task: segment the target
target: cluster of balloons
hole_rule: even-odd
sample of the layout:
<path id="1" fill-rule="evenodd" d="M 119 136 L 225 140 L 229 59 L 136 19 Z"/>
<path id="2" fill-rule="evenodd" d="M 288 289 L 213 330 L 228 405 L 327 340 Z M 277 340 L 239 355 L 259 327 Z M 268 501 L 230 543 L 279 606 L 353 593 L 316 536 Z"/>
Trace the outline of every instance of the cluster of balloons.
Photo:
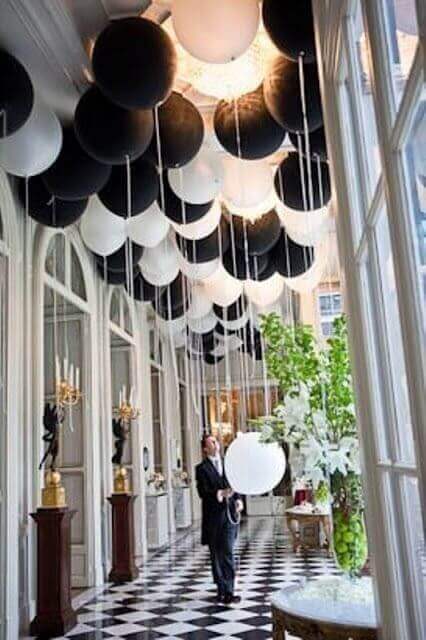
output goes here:
<path id="1" fill-rule="evenodd" d="M 296 6 L 280 0 L 263 0 L 262 22 L 278 53 L 260 84 L 252 92 L 217 102 L 213 120 L 214 133 L 224 152 L 219 153 L 208 141 L 202 116 L 194 104 L 173 89 L 177 73 L 177 55 L 171 38 L 161 26 L 140 16 L 114 20 L 96 38 L 92 54 L 93 82 L 79 100 L 72 123 L 62 127 L 54 113 L 41 103 L 25 68 L 10 53 L 0 51 L 0 163 L 5 170 L 20 178 L 18 194 L 29 215 L 41 224 L 62 228 L 79 221 L 81 237 L 94 256 L 99 275 L 112 285 L 124 284 L 137 301 L 149 302 L 178 344 L 191 335 L 200 336 L 206 361 L 222 357 L 225 349 L 242 348 L 258 357 L 260 346 L 257 329 L 250 324 L 246 303 L 264 307 L 279 299 L 285 286 L 301 291 L 322 272 L 318 241 L 325 227 L 331 190 L 315 54 L 311 0 L 300 0 Z M 174 30 L 181 46 L 202 65 L 232 65 L 250 48 L 258 32 L 260 12 L 258 0 L 173 0 L 171 13 Z M 287 154 L 274 172 L 268 158 L 281 147 L 287 134 L 296 150 Z"/>

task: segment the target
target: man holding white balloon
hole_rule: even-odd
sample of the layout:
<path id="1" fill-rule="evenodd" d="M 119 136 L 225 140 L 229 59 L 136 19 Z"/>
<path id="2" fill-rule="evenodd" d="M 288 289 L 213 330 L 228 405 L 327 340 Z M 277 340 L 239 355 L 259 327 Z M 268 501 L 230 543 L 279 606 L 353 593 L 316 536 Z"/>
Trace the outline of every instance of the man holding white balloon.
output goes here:
<path id="1" fill-rule="evenodd" d="M 211 435 L 204 435 L 202 442 L 204 459 L 196 468 L 197 489 L 202 502 L 202 544 L 209 546 L 213 578 L 217 588 L 217 600 L 226 605 L 239 602 L 241 598 L 234 594 L 235 576 L 235 567 L 234 548 L 238 533 L 239 516 L 243 508 L 243 503 L 239 495 L 235 493 L 229 484 L 224 471 L 224 462 L 220 452 L 220 445 L 217 439 Z"/>

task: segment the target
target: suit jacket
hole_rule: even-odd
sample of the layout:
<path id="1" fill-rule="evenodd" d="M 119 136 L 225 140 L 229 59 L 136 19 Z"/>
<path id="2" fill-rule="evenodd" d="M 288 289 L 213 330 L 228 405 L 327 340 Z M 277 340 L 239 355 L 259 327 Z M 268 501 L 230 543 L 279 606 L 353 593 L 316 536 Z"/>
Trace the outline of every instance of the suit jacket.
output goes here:
<path id="1" fill-rule="evenodd" d="M 218 534 L 223 527 L 227 524 L 226 501 L 220 503 L 217 499 L 217 492 L 221 489 L 225 489 L 230 487 L 224 472 L 220 475 L 211 461 L 206 457 L 196 468 L 196 480 L 198 493 L 202 501 L 202 544 L 214 544 Z M 235 501 L 240 497 L 235 493 L 230 500 L 230 508 L 234 519 L 235 516 Z M 222 459 L 222 469 L 224 467 Z"/>

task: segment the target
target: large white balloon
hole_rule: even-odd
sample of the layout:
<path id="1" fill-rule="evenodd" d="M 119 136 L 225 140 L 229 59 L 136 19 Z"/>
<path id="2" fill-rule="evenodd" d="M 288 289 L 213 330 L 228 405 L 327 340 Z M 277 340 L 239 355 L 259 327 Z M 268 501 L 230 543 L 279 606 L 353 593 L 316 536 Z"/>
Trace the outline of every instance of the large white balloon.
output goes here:
<path id="1" fill-rule="evenodd" d="M 134 242 L 145 247 L 151 248 L 157 246 L 167 235 L 170 227 L 170 223 L 155 201 L 149 208 L 142 213 L 136 216 L 132 216 L 128 221 L 128 235 Z"/>
<path id="2" fill-rule="evenodd" d="M 201 204 L 206 203 L 214 199 L 222 189 L 224 174 L 221 157 L 217 152 L 204 145 L 196 156 L 187 164 L 181 168 L 168 170 L 168 178 L 170 186 L 177 196 L 186 202 L 194 204 Z"/>
<path id="3" fill-rule="evenodd" d="M 165 239 L 156 246 L 146 248 L 139 264 L 143 275 L 149 283 L 158 286 L 164 286 L 170 283 L 177 277 L 179 270 L 178 254 L 173 237 L 169 234 Z"/>
<path id="4" fill-rule="evenodd" d="M 213 303 L 222 306 L 228 306 L 237 300 L 243 291 L 243 282 L 232 277 L 225 269 L 221 262 L 215 272 L 209 277 L 204 280 L 205 290 L 207 296 Z"/>
<path id="5" fill-rule="evenodd" d="M 182 316 L 175 319 L 168 320 L 158 317 L 157 321 L 158 323 L 159 329 L 163 336 L 168 337 L 170 335 L 178 340 L 179 336 L 185 331 L 186 327 L 186 320 L 184 316 Z M 177 344 L 174 345 L 178 348 Z"/>
<path id="6" fill-rule="evenodd" d="M 271 167 L 267 161 L 263 160 L 249 161 L 240 159 L 227 155 L 224 160 L 225 176 L 223 188 L 223 197 L 226 205 L 235 212 L 254 209 L 272 197 L 273 187 L 273 175 Z"/>
<path id="7" fill-rule="evenodd" d="M 0 140 L 0 165 L 4 170 L 13 175 L 23 177 L 30 177 L 41 173 L 49 168 L 55 161 L 58 156 L 62 146 L 62 128 L 56 115 L 37 98 L 35 102 L 30 116 L 23 126 L 13 134 Z"/>
<path id="8" fill-rule="evenodd" d="M 248 280 L 244 283 L 244 290 L 248 299 L 259 307 L 264 307 L 274 303 L 280 298 L 284 289 L 284 280 L 280 274 L 276 273 L 265 281 L 259 282 Z"/>
<path id="9" fill-rule="evenodd" d="M 218 200 L 215 200 L 209 211 L 200 219 L 192 223 L 183 225 L 172 222 L 173 228 L 182 236 L 190 240 L 199 239 L 205 237 L 214 231 L 217 227 L 219 223 L 221 215 L 221 206 Z"/>
<path id="10" fill-rule="evenodd" d="M 259 23 L 259 6 L 257 0 L 173 0 L 172 7 L 172 19 L 175 32 L 179 42 L 194 57 L 209 63 L 227 63 L 239 57 L 250 46 L 256 35 Z"/>
<path id="11" fill-rule="evenodd" d="M 284 475 L 286 467 L 286 458 L 283 450 L 277 443 L 265 444 L 260 441 L 261 434 L 257 432 L 241 433 L 231 444 L 226 453 L 224 462 L 226 475 L 231 487 L 237 492 L 246 495 L 261 495 L 269 492 L 279 484 Z"/>
<path id="12" fill-rule="evenodd" d="M 276 205 L 275 209 L 288 234 L 294 242 L 306 246 L 318 243 L 324 236 L 329 226 L 330 218 L 327 207 L 320 209 L 309 211 L 300 211 L 294 210 L 286 206 L 279 200 Z"/>
<path id="13" fill-rule="evenodd" d="M 180 251 L 178 253 L 178 262 L 181 270 L 184 275 L 193 280 L 203 281 L 211 276 L 216 272 L 219 266 L 220 262 L 219 258 L 203 263 L 191 263 L 185 260 Z"/>
<path id="14" fill-rule="evenodd" d="M 201 284 L 193 284 L 191 296 L 191 301 L 187 313 L 187 317 L 193 320 L 196 320 L 204 317 L 212 311 L 213 304 L 210 300 L 206 295 L 204 288 Z"/>
<path id="15" fill-rule="evenodd" d="M 87 208 L 80 221 L 80 233 L 85 244 L 90 250 L 97 254 L 104 256 L 110 255 L 119 249 L 124 243 L 127 237 L 125 219 L 110 212 L 101 202 L 97 196 L 93 196 L 89 201 Z"/>
<path id="16" fill-rule="evenodd" d="M 217 317 L 211 310 L 208 314 L 203 317 L 195 319 L 188 318 L 188 325 L 191 330 L 196 333 L 201 334 L 207 333 L 213 330 L 217 323 Z"/>

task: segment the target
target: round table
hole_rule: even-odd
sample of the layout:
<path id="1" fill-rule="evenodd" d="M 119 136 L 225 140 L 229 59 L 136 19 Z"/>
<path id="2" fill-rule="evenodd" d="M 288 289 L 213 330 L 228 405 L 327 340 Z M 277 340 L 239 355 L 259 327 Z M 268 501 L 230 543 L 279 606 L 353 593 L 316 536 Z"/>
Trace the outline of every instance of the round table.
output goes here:
<path id="1" fill-rule="evenodd" d="M 285 588 L 271 598 L 273 623 L 273 640 L 285 640 L 287 632 L 304 640 L 378 640 L 378 625 L 374 603 L 371 578 L 365 577 L 353 581 L 345 577 L 326 577 Z"/>

